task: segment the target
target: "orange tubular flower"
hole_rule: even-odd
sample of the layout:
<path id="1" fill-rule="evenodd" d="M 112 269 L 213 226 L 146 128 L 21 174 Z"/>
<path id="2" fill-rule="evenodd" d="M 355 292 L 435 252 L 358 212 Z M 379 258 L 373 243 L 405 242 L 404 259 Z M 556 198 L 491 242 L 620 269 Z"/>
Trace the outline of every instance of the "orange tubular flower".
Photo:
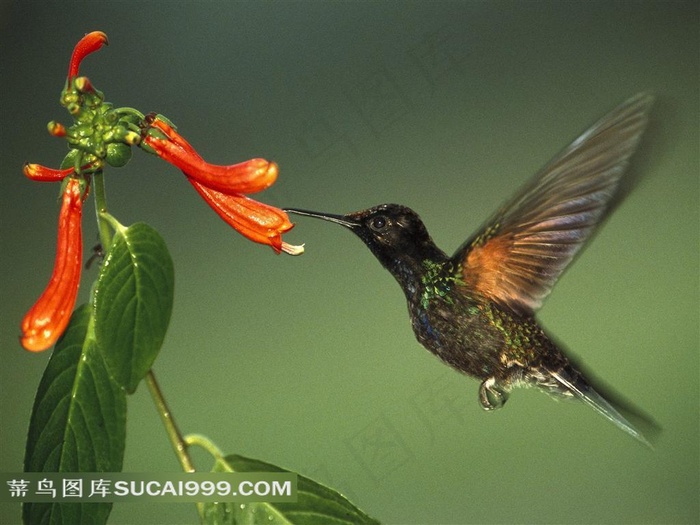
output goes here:
<path id="1" fill-rule="evenodd" d="M 106 34 L 100 31 L 94 31 L 85 35 L 74 48 L 69 65 L 68 76 L 69 83 L 74 78 L 78 76 L 79 71 L 79 67 L 83 59 L 88 55 L 98 50 L 104 45 L 108 45 L 108 39 Z"/>
<path id="2" fill-rule="evenodd" d="M 63 180 L 67 177 L 75 173 L 75 168 L 59 169 L 51 168 L 37 164 L 25 163 L 23 170 L 25 176 L 34 181 L 41 182 L 59 182 Z M 81 170 L 88 170 L 93 168 L 93 164 L 87 164 L 81 167 Z"/>
<path id="3" fill-rule="evenodd" d="M 270 245 L 277 253 L 284 252 L 293 255 L 303 254 L 303 246 L 294 246 L 282 241 L 281 234 L 290 230 L 293 226 L 286 213 L 279 209 L 259 202 L 242 195 L 234 194 L 226 194 L 210 189 L 189 177 L 190 182 L 204 199 L 221 218 L 240 233 L 252 241 Z"/>
<path id="4" fill-rule="evenodd" d="M 25 176 L 34 181 L 45 182 L 59 182 L 74 172 L 74 168 L 62 169 L 64 170 L 58 169 L 50 168 L 37 164 L 25 163 L 23 170 Z"/>
<path id="5" fill-rule="evenodd" d="M 200 157 L 188 152 L 180 146 L 167 139 L 161 139 L 152 135 L 147 135 L 144 139 L 145 144 L 155 150 L 161 158 L 178 167 L 192 179 L 210 188 L 223 192 L 246 193 L 255 193 L 266 189 L 275 182 L 277 175 L 276 165 L 263 159 L 253 159 L 240 163 L 226 166 L 209 164 Z"/>
<path id="6" fill-rule="evenodd" d="M 285 212 L 278 208 L 261 203 L 245 196 L 244 193 L 254 193 L 264 190 L 273 184 L 277 178 L 278 168 L 276 163 L 260 159 L 253 159 L 245 162 L 227 166 L 208 164 L 181 135 L 169 124 L 157 116 L 149 115 L 146 119 L 146 128 L 141 144 L 152 150 L 160 157 L 182 170 L 197 191 L 222 219 L 244 236 L 253 241 L 271 246 L 278 254 L 282 251 L 289 254 L 296 255 L 303 253 L 303 246 L 294 246 L 282 241 L 282 234 L 290 230 L 293 226 Z"/>
<path id="7" fill-rule="evenodd" d="M 154 134 L 148 134 L 142 139 L 146 145 L 154 150 L 158 156 L 181 169 L 190 178 L 212 189 L 225 193 L 255 193 L 268 188 L 276 181 L 278 171 L 275 162 L 269 162 L 264 159 L 254 159 L 241 163 L 225 166 L 211 164 L 204 161 L 189 143 L 171 126 L 161 119 L 152 117 L 147 119 L 151 127 L 161 131 L 165 138 L 161 138 Z"/>
<path id="8" fill-rule="evenodd" d="M 62 201 L 59 220 L 56 256 L 53 272 L 45 290 L 21 321 L 21 344 L 27 350 L 37 352 L 45 350 L 52 346 L 66 329 L 76 301 L 82 266 L 82 246 L 81 229 L 82 207 L 88 191 L 82 192 L 90 180 L 85 176 L 102 168 L 102 159 L 78 141 L 75 134 L 58 122 L 50 121 L 47 127 L 51 136 L 68 138 L 73 148 L 66 158 L 74 159 L 82 165 L 79 169 L 75 167 L 60 169 L 49 168 L 38 164 L 25 163 L 23 173 L 33 181 L 46 182 L 64 182 Z M 94 52 L 108 42 L 105 33 L 95 31 L 84 36 L 74 48 L 69 65 L 67 81 L 61 97 L 61 102 L 74 116 L 81 115 L 84 122 L 90 122 L 85 116 L 94 105 L 84 111 L 82 95 L 90 81 L 78 77 L 80 64 L 87 55 Z M 85 89 L 76 91 L 74 84 L 79 84 Z M 95 93 L 93 99 L 100 101 Z M 76 145 L 83 149 L 75 149 Z"/>
<path id="9" fill-rule="evenodd" d="M 59 219 L 57 249 L 54 269 L 48 285 L 38 300 L 25 316 L 21 324 L 22 331 L 21 344 L 25 349 L 36 352 L 45 350 L 53 345 L 66 328 L 75 304 L 80 280 L 82 261 L 82 247 L 81 228 L 82 204 L 85 197 L 82 193 L 80 179 L 69 178 L 65 187 Z"/>

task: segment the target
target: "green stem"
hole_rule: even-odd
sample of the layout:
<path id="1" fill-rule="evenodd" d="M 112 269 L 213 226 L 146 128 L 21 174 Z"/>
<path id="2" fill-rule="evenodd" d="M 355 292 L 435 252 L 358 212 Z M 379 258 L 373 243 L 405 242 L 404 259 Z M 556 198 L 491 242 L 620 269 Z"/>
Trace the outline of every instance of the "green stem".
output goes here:
<path id="1" fill-rule="evenodd" d="M 171 412 L 166 402 L 152 369 L 147 374 L 145 378 L 150 392 L 158 411 L 176 455 L 184 471 L 190 473 L 195 472 L 195 468 L 187 450 L 189 443 L 187 444 L 175 422 Z M 196 506 L 201 523 L 204 523 L 204 504 L 197 501 Z"/>
<path id="2" fill-rule="evenodd" d="M 217 464 L 218 464 L 227 472 L 234 472 L 232 468 L 228 464 L 222 451 L 208 438 L 200 434 L 192 434 L 185 436 L 184 441 L 187 447 L 198 446 L 206 450 L 209 454 L 213 456 Z M 204 523 L 204 507 L 202 503 L 196 503 L 201 522 Z"/>
<path id="3" fill-rule="evenodd" d="M 113 109 L 114 112 L 120 115 L 132 115 L 136 117 L 140 120 L 145 120 L 145 115 L 141 112 L 133 108 L 129 107 L 120 107 Z"/>
<path id="4" fill-rule="evenodd" d="M 104 216 L 107 214 L 107 205 L 103 171 L 98 171 L 93 174 L 92 178 L 93 180 L 92 184 L 95 197 L 95 204 L 100 241 L 104 250 L 106 250 L 110 247 L 112 239 L 112 232 L 109 223 Z"/>
<path id="5" fill-rule="evenodd" d="M 223 452 L 207 437 L 200 434 L 192 434 L 185 436 L 184 441 L 188 447 L 194 446 L 198 446 L 204 449 L 219 463 L 227 470 L 233 472 L 233 471 L 227 463 Z"/>
<path id="6" fill-rule="evenodd" d="M 184 471 L 190 473 L 196 471 L 187 450 L 187 446 L 167 404 L 154 375 L 153 370 L 149 370 L 145 378 L 150 392 L 162 421 L 164 425 L 169 439 L 177 457 Z"/>

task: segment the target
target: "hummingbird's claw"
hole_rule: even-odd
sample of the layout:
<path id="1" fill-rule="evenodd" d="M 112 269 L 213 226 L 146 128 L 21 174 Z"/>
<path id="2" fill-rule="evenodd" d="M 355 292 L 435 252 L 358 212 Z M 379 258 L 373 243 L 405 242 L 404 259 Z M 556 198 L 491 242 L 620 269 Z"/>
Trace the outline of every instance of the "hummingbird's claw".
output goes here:
<path id="1" fill-rule="evenodd" d="M 502 386 L 498 384 L 495 377 L 491 377 L 481 382 L 479 393 L 479 399 L 483 409 L 489 411 L 501 408 L 504 405 L 508 398 L 508 394 Z"/>

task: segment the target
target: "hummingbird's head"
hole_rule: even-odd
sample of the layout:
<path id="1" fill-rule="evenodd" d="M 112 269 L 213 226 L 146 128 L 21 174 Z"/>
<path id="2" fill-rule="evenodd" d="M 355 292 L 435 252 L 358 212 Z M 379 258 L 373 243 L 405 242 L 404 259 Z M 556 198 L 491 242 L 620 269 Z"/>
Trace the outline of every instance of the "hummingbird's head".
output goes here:
<path id="1" fill-rule="evenodd" d="M 386 268 L 394 274 L 403 267 L 418 265 L 425 259 L 432 260 L 446 258 L 445 254 L 436 247 L 419 216 L 408 207 L 395 204 L 382 204 L 371 208 L 343 215 L 337 215 L 294 209 L 284 210 L 291 213 L 318 218 L 345 226 L 356 234 L 368 247 L 382 264 Z"/>

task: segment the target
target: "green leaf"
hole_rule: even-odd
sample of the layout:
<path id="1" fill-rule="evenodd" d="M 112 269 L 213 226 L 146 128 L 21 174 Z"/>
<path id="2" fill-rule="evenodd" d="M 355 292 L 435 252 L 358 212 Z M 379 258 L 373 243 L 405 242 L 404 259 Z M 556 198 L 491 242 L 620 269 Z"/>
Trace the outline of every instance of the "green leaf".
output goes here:
<path id="1" fill-rule="evenodd" d="M 379 524 L 380 522 L 370 517 L 337 492 L 303 476 L 298 475 L 297 488 L 297 502 L 252 502 L 243 504 L 236 502 L 204 503 L 204 522 L 208 524 L 252 524 L 263 523 L 273 525 L 339 525 L 362 524 Z M 288 472 L 282 468 L 257 460 L 234 455 L 224 457 L 225 464 L 218 460 L 213 470 L 217 472 L 225 471 L 244 472 Z"/>
<path id="2" fill-rule="evenodd" d="M 31 416 L 26 448 L 24 470 L 28 472 L 118 472 L 122 469 L 126 431 L 126 401 L 124 391 L 111 380 L 94 339 L 93 320 L 89 306 L 83 304 L 74 312 L 64 335 L 58 340 L 39 385 Z M 27 503 L 23 505 L 24 524 L 105 524 L 111 508 L 111 503 Z"/>
<path id="3" fill-rule="evenodd" d="M 153 228 L 143 223 L 137 223 L 129 227 L 117 229 L 112 243 L 105 257 L 94 292 L 95 328 L 99 348 L 103 355 L 113 379 L 130 393 L 134 392 L 139 383 L 151 367 L 162 345 L 172 312 L 174 287 L 174 273 L 172 260 L 163 239 Z"/>

